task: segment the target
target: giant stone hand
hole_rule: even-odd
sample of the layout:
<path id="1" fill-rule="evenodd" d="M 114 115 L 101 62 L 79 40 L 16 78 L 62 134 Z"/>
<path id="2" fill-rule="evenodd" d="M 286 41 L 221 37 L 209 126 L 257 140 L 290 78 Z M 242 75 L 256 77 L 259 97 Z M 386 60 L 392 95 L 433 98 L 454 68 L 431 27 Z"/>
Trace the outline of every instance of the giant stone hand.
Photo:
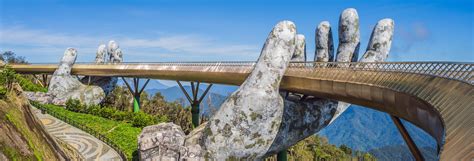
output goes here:
<path id="1" fill-rule="evenodd" d="M 145 127 L 139 138 L 139 153 L 141 160 L 157 160 L 161 159 L 170 160 L 203 160 L 207 159 L 216 160 L 237 159 L 260 160 L 286 149 L 307 137 L 314 134 L 325 127 L 341 113 L 346 110 L 349 104 L 328 99 L 292 93 L 286 97 L 284 91 L 280 93 L 279 88 L 281 80 L 290 60 L 299 61 L 306 61 L 305 40 L 304 35 L 297 35 L 295 25 L 287 20 L 277 24 L 268 36 L 255 67 L 238 90 L 228 97 L 211 119 L 194 130 L 186 137 L 177 125 L 169 123 Z M 341 14 L 339 28 L 340 39 L 336 61 L 341 62 L 356 61 L 359 47 L 359 25 L 356 9 L 347 9 Z M 361 61 L 365 62 L 384 61 L 388 55 L 392 38 L 394 25 L 392 19 L 383 19 L 377 23 L 372 34 L 369 46 Z M 316 35 L 316 61 L 328 62 L 333 60 L 333 48 L 331 28 L 328 22 L 322 22 L 318 27 Z"/>
<path id="2" fill-rule="evenodd" d="M 120 63 L 123 61 L 122 54 L 122 52 L 119 46 L 116 42 L 112 40 L 113 41 L 109 41 L 107 49 L 104 44 L 100 45 L 98 48 L 96 55 L 95 63 L 98 64 L 105 64 L 109 63 L 113 64 Z M 104 91 L 107 96 L 115 87 L 118 81 L 118 77 L 107 77 L 89 76 L 85 76 L 85 77 L 81 79 L 81 82 L 85 84 L 101 87 Z"/>
<path id="3" fill-rule="evenodd" d="M 350 104 L 343 102 L 327 99 L 294 94 L 289 96 L 285 99 L 285 109 L 282 122 L 280 126 L 279 133 L 275 139 L 271 148 L 269 149 L 268 154 L 273 154 L 290 147 L 299 141 L 307 137 L 316 133 L 328 125 L 350 106 Z M 336 60 L 338 62 L 347 62 L 356 61 L 359 48 L 359 20 L 357 10 L 350 8 L 343 11 L 340 17 L 339 24 L 339 45 Z M 390 19 L 383 19 L 378 22 L 374 28 L 366 51 L 360 62 L 383 62 L 388 56 L 391 44 L 394 28 L 394 22 Z M 329 22 L 323 21 L 318 26 L 316 32 L 316 46 L 315 61 L 322 62 L 327 62 L 334 61 L 333 46 L 331 28 Z"/>
<path id="4" fill-rule="evenodd" d="M 48 88 L 48 93 L 52 99 L 52 103 L 62 105 L 69 99 L 77 99 L 86 104 L 98 104 L 103 100 L 105 96 L 104 91 L 100 87 L 94 86 L 88 86 L 83 84 L 75 77 L 71 75 L 71 70 L 76 60 L 77 56 L 77 50 L 72 48 L 68 48 L 65 52 L 62 58 L 58 68 L 54 73 L 50 81 L 50 84 Z"/>

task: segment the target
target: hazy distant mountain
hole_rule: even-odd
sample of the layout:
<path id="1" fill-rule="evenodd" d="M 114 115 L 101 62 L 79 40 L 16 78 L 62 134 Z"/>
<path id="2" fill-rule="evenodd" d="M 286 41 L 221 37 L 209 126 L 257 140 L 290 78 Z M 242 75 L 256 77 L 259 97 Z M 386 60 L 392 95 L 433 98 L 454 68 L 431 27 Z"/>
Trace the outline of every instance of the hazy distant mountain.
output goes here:
<path id="1" fill-rule="evenodd" d="M 147 83 L 146 89 L 165 89 L 170 87 L 162 83 L 158 80 L 154 79 L 151 79 L 148 84 Z M 121 86 L 125 85 L 125 84 L 121 78 L 120 78 L 118 82 L 116 83 Z M 140 87 L 142 87 L 146 81 L 146 79 L 140 79 Z M 127 79 L 128 83 L 132 86 L 133 82 L 132 79 Z"/>
<path id="2" fill-rule="evenodd" d="M 150 96 L 156 94 L 154 93 L 160 92 L 164 97 L 166 101 L 170 102 L 177 101 L 181 103 L 185 106 L 190 106 L 190 104 L 186 97 L 178 86 L 168 88 L 164 89 L 147 89 L 146 91 Z M 210 91 L 204 98 L 200 105 L 201 113 L 201 114 L 208 115 L 212 110 L 216 110 L 222 104 L 226 97 L 220 94 Z M 204 93 L 205 88 L 200 88 L 197 96 L 202 96 L 200 95 Z M 190 86 L 184 86 L 185 90 L 187 90 L 189 94 L 191 90 Z"/>
<path id="3" fill-rule="evenodd" d="M 383 147 L 396 146 L 403 145 L 403 148 L 408 149 L 404 144 L 405 144 L 403 139 L 396 127 L 393 123 L 388 114 L 359 106 L 353 105 L 330 125 L 319 132 L 319 135 L 326 136 L 331 144 L 339 145 L 344 144 L 354 149 L 366 151 L 377 149 L 377 155 L 381 156 L 393 154 L 395 152 Z M 403 123 L 416 143 L 418 147 L 429 147 L 436 148 L 436 143 L 433 138 L 422 130 L 411 124 L 403 120 Z M 436 156 L 436 151 L 425 151 L 424 155 L 432 157 Z"/>

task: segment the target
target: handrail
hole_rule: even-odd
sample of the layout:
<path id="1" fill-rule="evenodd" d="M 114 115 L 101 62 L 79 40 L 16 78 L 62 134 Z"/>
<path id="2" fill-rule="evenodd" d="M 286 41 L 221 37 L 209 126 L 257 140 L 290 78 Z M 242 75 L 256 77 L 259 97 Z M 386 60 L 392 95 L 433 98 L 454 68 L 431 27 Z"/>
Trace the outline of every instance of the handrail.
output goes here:
<path id="1" fill-rule="evenodd" d="M 299 69 L 307 71 L 309 70 L 313 71 L 317 69 L 319 70 L 324 69 L 335 69 L 348 70 L 367 71 L 390 72 L 398 72 L 422 74 L 427 75 L 457 80 L 470 84 L 474 84 L 474 73 L 473 75 L 474 66 L 474 62 L 291 62 L 289 65 L 289 69 Z M 142 66 L 146 65 L 151 67 L 156 66 L 182 66 L 186 67 L 193 66 L 204 67 L 202 66 L 213 67 L 239 67 L 244 69 L 248 69 L 247 72 L 250 72 L 251 67 L 255 66 L 255 62 L 251 61 L 230 61 L 228 62 L 148 62 L 144 63 L 134 62 L 126 62 L 118 64 L 106 64 L 84 63 L 76 63 L 73 67 L 80 65 L 93 65 L 98 67 L 119 66 Z M 29 67 L 40 66 L 57 66 L 57 64 L 48 64 L 36 63 L 34 64 L 10 64 L 13 68 L 29 66 Z"/>

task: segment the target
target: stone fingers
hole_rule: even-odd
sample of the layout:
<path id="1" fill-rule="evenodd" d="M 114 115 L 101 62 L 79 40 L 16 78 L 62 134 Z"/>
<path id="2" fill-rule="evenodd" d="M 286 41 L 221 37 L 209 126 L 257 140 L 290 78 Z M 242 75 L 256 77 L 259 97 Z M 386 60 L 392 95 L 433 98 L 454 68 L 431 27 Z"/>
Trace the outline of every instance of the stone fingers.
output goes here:
<path id="1" fill-rule="evenodd" d="M 394 29 L 394 21 L 391 19 L 386 18 L 379 21 L 378 22 L 374 28 L 371 35 L 370 41 L 369 41 L 367 49 L 365 53 L 360 61 L 363 62 L 383 62 L 388 56 L 391 46 Z"/>
<path id="2" fill-rule="evenodd" d="M 297 34 L 295 39 L 296 43 L 295 51 L 291 59 L 291 61 L 303 62 L 306 61 L 306 47 L 305 36 L 301 34 Z"/>
<path id="3" fill-rule="evenodd" d="M 315 40 L 316 44 L 316 47 L 314 61 L 319 62 L 332 62 L 334 58 L 334 50 L 332 32 L 330 24 L 328 21 L 322 21 L 318 26 L 316 30 Z"/>
<path id="4" fill-rule="evenodd" d="M 58 68 L 55 72 L 54 74 L 59 75 L 70 74 L 72 67 L 74 64 L 76 60 L 77 56 L 77 50 L 73 48 L 67 48 L 61 60 Z"/>
<path id="5" fill-rule="evenodd" d="M 99 44 L 98 50 L 97 48 L 95 63 L 97 64 L 101 64 L 105 63 L 106 53 L 107 55 L 107 49 L 105 45 L 106 44 L 101 44 L 100 46 Z"/>
<path id="6" fill-rule="evenodd" d="M 360 43 L 359 23 L 359 19 L 357 11 L 353 8 L 349 8 L 344 10 L 340 16 L 338 34 L 339 32 L 339 45 L 337 51 L 337 62 L 353 62 L 357 61 L 358 54 Z"/>
<path id="7" fill-rule="evenodd" d="M 122 52 L 118 44 L 113 40 L 110 40 L 108 44 L 108 48 L 107 52 L 109 57 L 109 60 L 107 60 L 111 63 L 118 63 L 122 62 Z"/>

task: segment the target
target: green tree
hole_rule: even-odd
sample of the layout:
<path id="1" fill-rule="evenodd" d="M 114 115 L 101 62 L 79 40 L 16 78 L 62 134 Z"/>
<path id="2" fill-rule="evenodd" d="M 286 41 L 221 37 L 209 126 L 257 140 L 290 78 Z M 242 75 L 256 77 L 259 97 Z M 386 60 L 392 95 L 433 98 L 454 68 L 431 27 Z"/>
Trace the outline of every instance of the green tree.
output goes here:
<path id="1" fill-rule="evenodd" d="M 0 55 L 0 60 L 4 61 L 5 63 L 14 64 L 25 64 L 29 63 L 25 60 L 25 58 L 21 56 L 16 56 L 16 54 L 14 52 L 10 51 L 6 51 L 1 54 Z"/>

